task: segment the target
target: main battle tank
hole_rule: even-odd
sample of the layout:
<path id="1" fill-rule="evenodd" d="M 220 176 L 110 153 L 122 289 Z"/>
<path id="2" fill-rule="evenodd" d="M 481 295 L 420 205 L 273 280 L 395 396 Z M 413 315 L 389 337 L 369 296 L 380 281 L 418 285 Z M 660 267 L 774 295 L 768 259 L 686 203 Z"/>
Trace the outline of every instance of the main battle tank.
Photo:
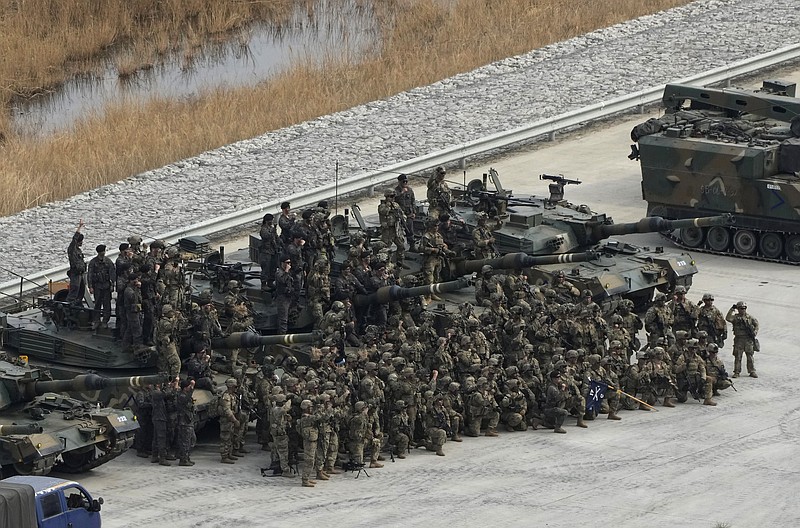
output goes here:
<path id="1" fill-rule="evenodd" d="M 20 474 L 46 475 L 52 470 L 73 473 L 87 471 L 109 461 L 122 453 L 132 445 L 135 432 L 139 427 L 130 408 L 114 409 L 64 396 L 58 393 L 100 390 L 108 387 L 131 388 L 165 381 L 163 376 L 147 376 L 108 378 L 92 374 L 81 375 L 69 380 L 45 380 L 46 372 L 26 365 L 0 360 L 0 463 L 6 471 L 12 469 Z"/>
<path id="2" fill-rule="evenodd" d="M 729 215 L 672 221 L 656 217 L 644 218 L 636 222 L 615 224 L 609 215 L 594 212 L 587 205 L 574 205 L 564 199 L 564 187 L 569 184 L 580 184 L 579 180 L 570 180 L 561 176 L 541 175 L 540 179 L 550 181 L 550 197 L 516 196 L 502 187 L 497 172 L 492 168 L 483 178 L 471 181 L 465 189 L 454 191 L 455 203 L 450 212 L 453 219 L 465 226 L 464 233 L 465 238 L 478 223 L 478 215 L 488 214 L 495 239 L 496 250 L 501 254 L 521 252 L 534 257 L 568 255 L 572 252 L 591 252 L 596 256 L 568 268 L 562 263 L 536 264 L 525 270 L 530 281 L 539 284 L 552 283 L 555 273 L 563 271 L 578 290 L 590 290 L 594 300 L 607 311 L 611 310 L 621 298 L 630 298 L 640 310 L 647 306 L 656 290 L 667 292 L 679 285 L 689 288 L 697 268 L 691 254 L 669 252 L 660 247 L 649 249 L 609 238 L 634 233 L 668 232 L 675 230 L 729 224 L 732 220 Z M 489 178 L 496 190 L 487 190 Z"/>
<path id="3" fill-rule="evenodd" d="M 760 91 L 754 92 L 673 84 L 666 85 L 662 100 L 666 113 L 634 127 L 631 136 L 636 143 L 629 158 L 641 160 L 643 198 L 648 201 L 648 213 L 675 219 L 722 213 L 735 213 L 737 224 L 682 229 L 671 237 L 677 244 L 693 250 L 795 264 L 800 262 L 800 99 L 795 97 L 795 84 L 778 81 L 765 81 Z"/>

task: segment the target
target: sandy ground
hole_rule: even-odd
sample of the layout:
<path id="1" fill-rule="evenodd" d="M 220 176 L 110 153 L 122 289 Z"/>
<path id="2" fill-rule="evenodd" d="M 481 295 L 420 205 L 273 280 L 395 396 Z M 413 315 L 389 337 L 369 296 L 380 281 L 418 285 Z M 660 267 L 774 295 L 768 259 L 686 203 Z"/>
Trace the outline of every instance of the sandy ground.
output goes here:
<path id="1" fill-rule="evenodd" d="M 718 407 L 705 407 L 694 401 L 656 412 L 623 412 L 621 423 L 599 419 L 584 430 L 568 419 L 566 436 L 544 430 L 501 434 L 499 438 L 466 439 L 462 444 L 446 443 L 444 458 L 423 450 L 355 479 L 353 474 L 339 475 L 313 489 L 301 488 L 299 480 L 261 478 L 258 468 L 268 463 L 268 453 L 256 451 L 253 432 L 249 438 L 252 453 L 233 466 L 220 465 L 214 438 L 202 439 L 192 458 L 198 463 L 194 468 L 154 466 L 130 453 L 79 478 L 89 489 L 105 498 L 104 523 L 106 527 L 150 526 L 197 527 L 235 526 L 246 527 L 302 525 L 379 526 L 522 526 L 715 527 L 800 526 L 795 494 L 800 482 L 800 463 L 797 459 L 800 434 L 800 401 L 796 396 L 799 379 L 793 368 L 797 355 L 797 267 L 698 254 L 694 255 L 700 269 L 688 298 L 697 301 L 704 292 L 713 292 L 723 313 L 738 300 L 747 300 L 750 313 L 760 320 L 762 351 L 755 356 L 760 379 L 741 378 L 718 398 Z M 567 188 L 567 199 L 611 213 L 617 222 L 634 220 L 644 215 L 638 164 L 627 160 L 630 127 L 645 118 L 594 126 L 566 141 L 493 161 L 506 187 L 521 193 L 546 193 L 538 174 L 560 173 L 585 183 Z M 648 246 L 670 245 L 657 235 L 634 235 L 627 240 Z M 731 338 L 720 355 L 732 372 Z M 469 169 L 469 180 L 485 171 L 489 164 Z"/>

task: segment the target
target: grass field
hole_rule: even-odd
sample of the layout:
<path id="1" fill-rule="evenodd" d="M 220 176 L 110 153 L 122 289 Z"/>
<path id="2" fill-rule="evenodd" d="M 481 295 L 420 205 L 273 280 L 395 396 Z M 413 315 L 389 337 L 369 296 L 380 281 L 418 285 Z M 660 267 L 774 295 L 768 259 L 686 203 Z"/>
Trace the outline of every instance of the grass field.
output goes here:
<path id="1" fill-rule="evenodd" d="M 66 132 L 39 138 L 16 136 L 8 122 L 0 122 L 0 185 L 8 191 L 0 197 L 0 216 L 72 195 L 233 142 L 440 80 L 485 64 L 639 16 L 689 3 L 689 0 L 597 0 L 593 2 L 577 0 L 389 0 L 374 3 L 383 30 L 379 47 L 361 57 L 327 57 L 321 62 L 300 63 L 267 82 L 252 87 L 214 90 L 192 100 L 154 99 L 145 103 L 121 105 L 107 109 L 103 114 L 86 116 Z M 132 50 L 129 58 L 120 59 L 119 72 L 145 68 L 150 57 L 201 44 L 202 40 L 228 34 L 254 20 L 279 20 L 289 12 L 292 0 L 237 1 L 173 0 L 0 0 L 0 89 L 6 102 L 12 94 L 34 94 L 55 87 L 77 72 L 90 71 L 95 58 L 118 45 Z"/>

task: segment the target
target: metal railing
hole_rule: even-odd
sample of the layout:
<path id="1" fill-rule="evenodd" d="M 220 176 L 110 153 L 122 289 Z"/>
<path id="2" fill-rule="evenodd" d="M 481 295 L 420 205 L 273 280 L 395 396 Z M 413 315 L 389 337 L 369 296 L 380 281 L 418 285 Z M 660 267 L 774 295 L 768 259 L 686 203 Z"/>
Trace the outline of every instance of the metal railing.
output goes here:
<path id="1" fill-rule="evenodd" d="M 279 201 L 260 204 L 162 234 L 157 237 L 171 244 L 184 237 L 212 234 L 259 221 L 266 212 L 278 212 L 280 201 L 287 200 L 292 202 L 294 208 L 302 208 L 332 197 L 336 193 L 343 195 L 367 189 L 393 181 L 398 173 L 412 174 L 428 170 L 440 165 L 452 164 L 499 149 L 545 136 L 552 139 L 557 132 L 576 127 L 623 112 L 641 108 L 660 100 L 663 90 L 663 84 L 526 125 L 385 167 L 375 171 L 283 198 Z M 673 82 L 706 86 L 723 82 L 786 62 L 800 59 L 800 43 L 799 43 Z M 29 275 L 25 278 L 0 284 L 0 297 L 21 295 L 37 288 L 36 283 L 45 283 L 49 280 L 64 280 L 68 268 L 66 264 Z M 117 252 L 109 252 L 108 256 L 113 257 Z"/>

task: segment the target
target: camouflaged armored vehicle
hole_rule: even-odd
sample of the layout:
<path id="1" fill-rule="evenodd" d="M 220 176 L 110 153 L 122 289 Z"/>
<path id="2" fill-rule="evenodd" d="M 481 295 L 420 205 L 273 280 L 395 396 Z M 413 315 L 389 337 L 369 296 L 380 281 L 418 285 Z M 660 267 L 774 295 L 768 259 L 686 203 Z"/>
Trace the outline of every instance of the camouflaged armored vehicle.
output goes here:
<path id="1" fill-rule="evenodd" d="M 674 219 L 733 212 L 736 224 L 685 228 L 673 234 L 673 240 L 684 247 L 700 251 L 795 264 L 800 263 L 800 99 L 795 97 L 795 84 L 766 80 L 758 92 L 674 84 L 666 85 L 662 100 L 666 112 L 663 117 L 651 119 L 635 127 L 630 135 L 635 143 L 630 159 L 640 159 L 643 197 L 648 203 L 648 214 Z"/>
<path id="2" fill-rule="evenodd" d="M 568 281 L 582 291 L 589 290 L 594 300 L 608 313 L 622 297 L 633 300 L 639 310 L 649 305 L 655 291 L 669 292 L 679 285 L 690 288 L 693 276 L 698 271 L 692 256 L 687 253 L 666 251 L 663 247 L 649 248 L 639 247 L 610 237 L 635 233 L 668 232 L 673 230 L 728 224 L 731 218 L 720 216 L 672 221 L 657 217 L 642 218 L 638 222 L 615 224 L 609 215 L 595 212 L 585 205 L 574 205 L 564 198 L 565 185 L 581 183 L 561 176 L 541 175 L 539 179 L 549 181 L 549 196 L 518 196 L 503 188 L 496 170 L 492 169 L 483 178 L 473 180 L 463 189 L 454 190 L 455 205 L 451 207 L 450 216 L 465 226 L 465 237 L 478 223 L 478 215 L 488 214 L 490 228 L 494 222 L 493 232 L 496 249 L 500 254 L 519 252 L 535 257 L 555 257 L 591 251 L 596 257 L 564 266 L 567 261 L 533 265 L 525 270 L 530 281 L 539 284 L 552 284 L 557 273 L 564 272 Z"/>
<path id="3" fill-rule="evenodd" d="M 46 475 L 52 470 L 73 473 L 87 471 L 120 455 L 132 445 L 135 432 L 139 427 L 130 408 L 115 409 L 65 396 L 59 393 L 99 390 L 109 387 L 142 387 L 149 383 L 159 383 L 165 380 L 162 376 L 107 378 L 92 374 L 81 375 L 69 380 L 50 380 L 47 372 L 18 362 L 11 362 L 0 359 L 0 465 L 5 473 L 13 471 L 25 475 Z"/>

